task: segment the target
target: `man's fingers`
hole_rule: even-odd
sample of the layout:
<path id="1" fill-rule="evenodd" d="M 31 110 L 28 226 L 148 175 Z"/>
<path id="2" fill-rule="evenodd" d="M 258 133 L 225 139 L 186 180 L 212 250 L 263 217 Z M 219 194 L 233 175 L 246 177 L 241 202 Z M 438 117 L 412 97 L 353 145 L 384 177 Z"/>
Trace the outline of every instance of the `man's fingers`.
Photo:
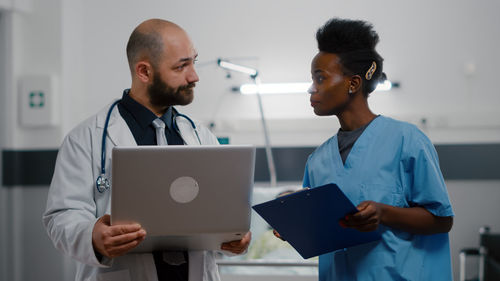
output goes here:
<path id="1" fill-rule="evenodd" d="M 251 232 L 247 232 L 244 236 L 241 241 L 241 243 L 245 244 L 245 245 L 250 243 L 252 235 L 251 236 Z"/>
<path id="2" fill-rule="evenodd" d="M 229 244 L 231 243 L 224 243 L 221 245 L 221 249 L 224 250 L 229 251 L 236 254 L 240 254 L 244 252 L 245 251 L 247 247 L 243 246 L 236 247 Z"/>
<path id="3" fill-rule="evenodd" d="M 117 246 L 128 243 L 135 240 L 139 239 L 143 239 L 146 235 L 146 231 L 142 229 L 139 230 L 139 231 L 123 234 L 111 237 L 110 238 L 107 244 L 107 246 Z"/>
<path id="4" fill-rule="evenodd" d="M 114 225 L 109 227 L 109 232 L 110 236 L 116 236 L 129 233 L 138 231 L 141 229 L 141 225 L 137 224 L 124 224 L 122 225 Z"/>
<path id="5" fill-rule="evenodd" d="M 224 244 L 226 244 L 230 246 L 237 247 L 241 245 L 243 245 L 244 246 L 249 244 L 251 240 L 251 232 L 247 232 L 243 237 L 243 238 L 239 240 L 235 240 L 223 243 Z"/>
<path id="6" fill-rule="evenodd" d="M 221 245 L 223 245 L 230 248 L 239 248 L 243 246 L 241 245 L 246 245 L 240 240 L 234 240 L 236 241 L 225 242 Z"/>
<path id="7" fill-rule="evenodd" d="M 143 238 L 139 238 L 131 241 L 125 244 L 119 245 L 120 246 L 115 246 L 109 249 L 108 250 L 109 257 L 113 258 L 114 257 L 120 256 L 125 254 L 129 251 L 134 248 L 140 243 L 144 240 L 144 236 Z"/>
<path id="8" fill-rule="evenodd" d="M 108 226 L 110 226 L 110 215 L 108 214 L 103 215 L 100 219 L 100 221 L 104 224 Z"/>
<path id="9" fill-rule="evenodd" d="M 245 234 L 245 235 L 241 240 L 237 240 L 228 242 L 222 243 L 221 248 L 222 250 L 226 250 L 231 252 L 233 253 L 240 254 L 244 252 L 248 247 L 249 244 L 251 240 L 251 232 L 249 232 Z"/>

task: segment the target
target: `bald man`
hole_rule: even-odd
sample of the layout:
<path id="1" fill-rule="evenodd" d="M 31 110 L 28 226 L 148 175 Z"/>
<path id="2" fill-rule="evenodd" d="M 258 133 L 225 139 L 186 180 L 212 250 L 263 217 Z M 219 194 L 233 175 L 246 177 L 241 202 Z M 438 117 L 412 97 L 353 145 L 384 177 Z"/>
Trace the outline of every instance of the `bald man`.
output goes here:
<path id="1" fill-rule="evenodd" d="M 139 254 L 129 254 L 130 250 L 138 246 L 148 235 L 139 224 L 110 225 L 110 192 L 103 179 L 110 178 L 111 151 L 114 146 L 125 145 L 161 145 L 162 138 L 156 135 L 155 123 L 160 122 L 165 128 L 165 140 L 170 145 L 193 145 L 218 144 L 216 137 L 204 126 L 195 122 L 195 126 L 186 118 L 179 118 L 174 105 L 187 105 L 193 101 L 193 89 L 199 79 L 194 67 L 197 53 L 187 33 L 174 23 L 158 19 L 151 19 L 142 23 L 132 32 L 127 45 L 127 55 L 132 78 L 131 88 L 123 91 L 122 99 L 109 104 L 97 114 L 77 126 L 66 136 L 58 154 L 54 174 L 49 191 L 46 210 L 43 217 L 45 227 L 56 248 L 77 261 L 76 280 L 176 280 L 207 281 L 220 280 L 213 251 L 159 252 Z M 252 236 L 248 232 L 242 240 L 222 244 L 220 250 L 236 254 L 245 252 Z M 102 137 L 107 131 L 106 144 L 105 168 L 104 175 L 101 167 Z M 109 120 L 106 131 L 106 120 L 109 115 Z"/>

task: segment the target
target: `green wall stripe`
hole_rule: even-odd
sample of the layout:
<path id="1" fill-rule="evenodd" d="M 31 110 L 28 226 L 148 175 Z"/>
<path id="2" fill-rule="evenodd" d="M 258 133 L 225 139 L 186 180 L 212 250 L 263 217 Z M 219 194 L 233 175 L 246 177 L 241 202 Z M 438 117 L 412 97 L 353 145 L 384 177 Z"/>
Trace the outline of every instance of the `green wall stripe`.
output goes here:
<path id="1" fill-rule="evenodd" d="M 2 185 L 7 187 L 14 186 L 44 186 L 49 185 L 52 178 L 54 168 L 57 154 L 57 150 L 32 150 L 28 151 L 10 150 L 4 150 L 2 153 Z"/>
<path id="2" fill-rule="evenodd" d="M 439 156 L 441 168 L 445 179 L 450 180 L 500 180 L 500 143 L 498 144 L 471 144 L 435 145 Z M 57 150 L 2 150 L 2 183 L 3 187 L 20 186 L 46 186 L 50 184 L 57 154 Z M 272 149 L 274 157 L 278 181 L 301 181 L 305 163 L 309 154 L 316 148 L 313 147 L 277 147 Z M 255 182 L 269 181 L 265 152 L 264 148 L 258 148 L 256 157 Z"/>

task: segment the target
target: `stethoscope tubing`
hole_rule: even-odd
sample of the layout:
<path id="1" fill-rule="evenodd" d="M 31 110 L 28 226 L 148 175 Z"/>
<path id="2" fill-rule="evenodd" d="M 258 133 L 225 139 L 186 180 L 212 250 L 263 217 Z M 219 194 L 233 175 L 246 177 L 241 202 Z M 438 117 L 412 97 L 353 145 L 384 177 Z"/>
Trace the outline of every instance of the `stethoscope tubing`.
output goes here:
<path id="1" fill-rule="evenodd" d="M 107 113 L 102 137 L 102 141 L 101 160 L 101 174 L 105 174 L 105 168 L 106 150 L 106 143 L 107 131 L 109 124 L 111 114 L 114 108 L 121 100 L 116 100 L 111 106 Z"/>
<path id="2" fill-rule="evenodd" d="M 111 114 L 114 108 L 121 100 L 117 100 L 111 105 L 107 113 L 103 131 L 102 139 L 101 154 L 101 173 L 96 180 L 96 187 L 99 193 L 102 193 L 109 189 L 110 186 L 109 181 L 105 175 L 106 148 L 107 129 L 108 129 Z M 188 120 L 194 131 L 198 141 L 201 146 L 201 140 L 197 131 L 196 125 L 192 119 L 185 115 L 177 112 L 174 108 L 173 128 L 179 133 L 181 133 L 177 125 L 176 118 L 178 117 L 182 117 Z"/>

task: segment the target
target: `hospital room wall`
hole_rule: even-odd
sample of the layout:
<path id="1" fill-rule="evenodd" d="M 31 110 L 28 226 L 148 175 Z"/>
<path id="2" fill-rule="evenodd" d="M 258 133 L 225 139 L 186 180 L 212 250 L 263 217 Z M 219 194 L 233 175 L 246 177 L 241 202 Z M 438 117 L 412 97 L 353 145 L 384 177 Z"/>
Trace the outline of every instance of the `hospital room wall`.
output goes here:
<path id="1" fill-rule="evenodd" d="M 258 0 L 235 7 L 233 1 L 119 1 L 77 1 L 48 0 L 32 2 L 30 9 L 22 10 L 1 12 L 1 43 L 0 143 L 2 150 L 32 150 L 57 149 L 64 134 L 80 121 L 99 110 L 105 103 L 120 96 L 122 89 L 131 83 L 123 49 L 131 29 L 143 19 L 151 17 L 168 18 L 182 25 L 190 34 L 200 54 L 198 70 L 201 80 L 196 89 L 196 98 L 193 104 L 181 110 L 207 123 L 214 122 L 219 136 L 230 136 L 231 143 L 263 143 L 256 100 L 254 96 L 238 96 L 228 89 L 250 80 L 236 73 L 226 80 L 226 73 L 215 66 L 216 57 L 234 58 L 235 62 L 259 67 L 263 82 L 296 82 L 310 80 L 309 64 L 316 51 L 313 31 L 331 16 L 362 18 L 373 22 L 381 37 L 379 50 L 386 59 L 385 69 L 389 77 L 401 83 L 401 88 L 387 93 L 375 93 L 370 102 L 375 111 L 409 121 L 418 125 L 437 143 L 500 143 L 500 119 L 497 115 L 500 98 L 495 84 L 500 58 L 494 55 L 500 46 L 497 29 L 500 23 L 494 12 L 500 9 L 498 1 L 421 1 L 412 3 L 397 1 L 357 1 L 355 5 L 344 1 L 270 1 Z M 27 280 L 36 275 L 48 280 L 69 280 L 73 267 L 54 250 L 43 229 L 40 219 L 46 200 L 47 186 L 3 186 L 0 192 L 0 245 L 4 250 L 0 257 L 1 280 Z M 264 108 L 270 124 L 272 144 L 276 146 L 316 146 L 338 129 L 336 118 L 317 118 L 311 112 L 307 95 L 264 96 Z M 477 245 L 477 228 L 484 224 L 492 224 L 493 230 L 500 231 L 498 219 L 499 206 L 495 199 L 500 197 L 500 181 L 494 180 L 446 181 L 457 216 L 451 237 L 456 272 L 456 259 L 459 248 Z M 17 99 L 19 79 L 28 74 L 56 75 L 59 81 L 61 122 L 58 126 L 46 128 L 27 128 L 20 126 Z"/>
<path id="2" fill-rule="evenodd" d="M 500 57 L 492 56 L 500 46 L 496 28 L 500 22 L 495 13 L 500 7 L 499 1 L 482 0 L 480 5 L 467 1 L 413 2 L 390 0 L 381 2 L 364 0 L 354 3 L 342 1 L 263 1 L 239 2 L 237 7 L 229 0 L 207 1 L 145 2 L 121 1 L 118 10 L 114 1 L 99 2 L 87 1 L 82 5 L 83 24 L 81 36 L 70 42 L 69 52 L 74 52 L 74 57 L 82 57 L 81 70 L 64 73 L 65 78 L 80 82 L 81 87 L 71 87 L 71 91 L 81 91 L 85 96 L 67 93 L 67 104 L 80 104 L 63 123 L 64 132 L 109 101 L 120 96 L 122 89 L 129 85 L 130 77 L 124 50 L 131 29 L 145 18 L 156 17 L 167 18 L 183 26 L 190 34 L 199 53 L 198 73 L 200 77 L 194 103 L 180 110 L 208 123 L 214 123 L 216 132 L 228 136 L 233 143 L 248 142 L 263 144 L 256 96 L 242 96 L 229 91 L 231 87 L 250 82 L 249 78 L 234 72 L 228 80 L 224 71 L 216 67 L 215 60 L 220 57 L 231 59 L 235 62 L 258 68 L 263 82 L 291 82 L 310 81 L 310 60 L 316 54 L 315 30 L 329 18 L 335 16 L 366 19 L 373 22 L 382 39 L 377 49 L 385 58 L 384 67 L 389 79 L 401 83 L 401 87 L 390 92 L 373 93 L 370 103 L 375 112 L 392 116 L 421 125 L 435 142 L 494 142 L 500 139 L 500 118 L 495 118 L 500 98 L 493 83 L 500 64 Z M 312 113 L 307 95 L 263 96 L 264 111 L 269 123 L 273 145 L 316 145 L 339 126 L 334 118 L 318 118 Z M 78 25 L 79 18 L 69 18 L 65 25 Z"/>
<path id="3" fill-rule="evenodd" d="M 61 126 L 30 128 L 20 125 L 19 115 L 18 93 L 20 82 L 26 76 L 36 74 L 61 74 L 61 2 L 57 0 L 40 1 L 22 0 L 12 0 L 8 6 L 3 6 L 0 19 L 0 80 L 0 147 L 2 151 L 2 176 L 2 186 L 0 190 L 0 280 L 72 280 L 73 264 L 66 264 L 67 260 L 55 250 L 42 225 L 41 216 L 44 209 L 48 190 L 47 186 L 33 185 L 26 186 L 18 185 L 6 185 L 5 180 L 16 167 L 15 163 L 4 162 L 3 158 L 8 152 L 19 153 L 26 151 L 40 151 L 57 148 L 61 140 Z"/>
<path id="4" fill-rule="evenodd" d="M 7 219 L 8 218 L 7 213 L 8 207 L 5 199 L 6 197 L 6 193 L 3 188 L 0 191 L 0 249 L 2 249 L 0 252 L 0 280 L 7 280 L 7 233 L 6 229 L 8 224 Z M 5 94 L 6 90 L 5 86 L 6 82 L 6 74 L 7 70 L 6 65 L 6 54 L 5 33 L 6 25 L 4 20 L 5 16 L 1 10 L 0 13 L 0 88 L 0 106 L 5 104 Z M 0 148 L 3 147 L 5 137 L 4 128 L 4 122 L 5 116 L 4 111 L 0 109 Z M 0 178 L 2 178 L 2 163 L 0 160 Z"/>

